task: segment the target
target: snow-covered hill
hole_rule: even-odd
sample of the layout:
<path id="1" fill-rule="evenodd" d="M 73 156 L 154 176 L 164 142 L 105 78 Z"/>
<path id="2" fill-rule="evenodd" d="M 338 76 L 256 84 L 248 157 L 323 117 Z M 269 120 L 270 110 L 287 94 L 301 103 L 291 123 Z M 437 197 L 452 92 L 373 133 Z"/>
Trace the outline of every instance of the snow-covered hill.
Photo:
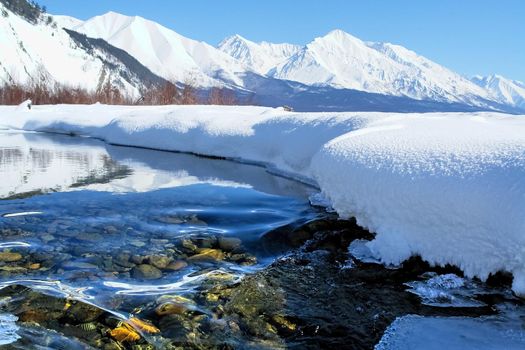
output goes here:
<path id="1" fill-rule="evenodd" d="M 265 75 L 272 69 L 289 58 L 300 50 L 302 46 L 284 43 L 280 44 L 275 44 L 267 42 L 256 43 L 244 38 L 238 34 L 225 39 L 219 44 L 218 48 L 229 55 L 245 64 L 249 68 L 258 73 Z"/>
<path id="2" fill-rule="evenodd" d="M 501 103 L 517 107 L 525 110 L 525 83 L 518 81 L 505 78 L 499 75 L 491 75 L 485 77 L 477 76 L 472 78 L 472 81 L 483 88 L 489 91 L 494 99 L 498 100 Z"/>
<path id="3" fill-rule="evenodd" d="M 0 83 L 13 83 L 46 84 L 50 86 L 59 83 L 67 86 L 84 88 L 93 91 L 99 89 L 108 82 L 126 92 L 137 96 L 140 90 L 147 88 L 144 81 L 163 81 L 160 77 L 156 76 L 146 69 L 137 61 L 126 53 L 102 42 L 82 40 L 80 36 L 71 37 L 71 33 L 62 29 L 60 25 L 78 24 L 78 20 L 62 16 L 54 17 L 49 15 L 43 16 L 35 22 L 11 11 L 0 2 L 0 9 L 3 13 L 0 25 Z M 141 68 L 139 74 L 135 71 L 137 67 Z"/>

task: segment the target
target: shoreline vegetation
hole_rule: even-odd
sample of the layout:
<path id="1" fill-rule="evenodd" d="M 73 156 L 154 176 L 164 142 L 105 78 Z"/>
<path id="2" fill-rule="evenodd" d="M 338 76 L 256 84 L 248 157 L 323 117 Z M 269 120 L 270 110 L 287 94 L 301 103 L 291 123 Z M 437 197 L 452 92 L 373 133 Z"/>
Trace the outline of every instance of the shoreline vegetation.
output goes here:
<path id="1" fill-rule="evenodd" d="M 124 93 L 108 81 L 96 91 L 91 91 L 78 87 L 74 88 L 56 83 L 51 85 L 44 83 L 20 84 L 16 83 L 0 86 L 0 105 L 17 105 L 27 100 L 31 100 L 34 105 L 55 104 L 93 104 L 97 103 L 112 105 L 227 105 L 243 105 L 250 104 L 250 100 L 244 100 L 236 96 L 235 92 L 226 88 L 216 87 L 206 90 L 200 90 L 190 83 L 186 83 L 181 86 L 170 82 L 150 87 L 138 97 Z"/>

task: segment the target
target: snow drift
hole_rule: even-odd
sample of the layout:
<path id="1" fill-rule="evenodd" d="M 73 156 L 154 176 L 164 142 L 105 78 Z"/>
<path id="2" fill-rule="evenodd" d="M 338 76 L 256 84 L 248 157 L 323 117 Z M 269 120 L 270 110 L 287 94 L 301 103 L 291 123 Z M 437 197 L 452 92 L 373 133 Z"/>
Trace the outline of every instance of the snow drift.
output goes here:
<path id="1" fill-rule="evenodd" d="M 525 117 L 491 113 L 443 113 L 421 114 L 355 113 L 293 113 L 264 107 L 194 106 L 130 107 L 94 105 L 90 106 L 35 106 L 30 110 L 20 107 L 0 107 L 0 126 L 19 129 L 82 134 L 101 138 L 111 143 L 180 151 L 259 162 L 278 170 L 317 184 L 342 217 L 355 216 L 360 224 L 377 233 L 376 239 L 367 244 L 371 251 L 385 263 L 397 263 L 415 254 L 434 264 L 456 264 L 469 276 L 485 277 L 502 269 L 515 275 L 513 290 L 525 296 L 525 155 Z"/>

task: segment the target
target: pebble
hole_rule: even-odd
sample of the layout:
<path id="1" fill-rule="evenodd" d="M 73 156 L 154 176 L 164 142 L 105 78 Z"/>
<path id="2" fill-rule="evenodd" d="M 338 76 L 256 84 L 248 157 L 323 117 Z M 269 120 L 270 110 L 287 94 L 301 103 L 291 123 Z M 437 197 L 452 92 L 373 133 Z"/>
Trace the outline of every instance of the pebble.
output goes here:
<path id="1" fill-rule="evenodd" d="M 167 270 L 176 271 L 180 270 L 188 266 L 188 263 L 182 260 L 178 260 L 178 261 L 171 262 L 166 268 Z"/>
<path id="2" fill-rule="evenodd" d="M 132 277 L 138 279 L 147 279 L 151 280 L 156 279 L 160 279 L 162 276 L 162 272 L 157 268 L 151 265 L 147 264 L 143 264 L 137 266 L 132 269 Z"/>
<path id="3" fill-rule="evenodd" d="M 217 261 L 225 259 L 225 255 L 221 250 L 217 249 L 204 248 L 198 250 L 198 254 L 192 256 L 188 258 L 188 261 L 195 262 L 200 262 Z"/>
<path id="4" fill-rule="evenodd" d="M 192 252 L 196 251 L 199 248 L 189 239 L 183 239 L 181 242 L 182 246 Z"/>
<path id="5" fill-rule="evenodd" d="M 68 261 L 61 265 L 65 269 L 72 270 L 81 269 L 85 270 L 98 269 L 98 266 L 89 263 L 83 262 L 72 261 Z"/>
<path id="6" fill-rule="evenodd" d="M 97 233 L 81 233 L 75 236 L 75 237 L 77 240 L 90 242 L 97 242 L 103 240 L 103 236 Z"/>
<path id="7" fill-rule="evenodd" d="M 0 252 L 0 261 L 5 262 L 15 262 L 20 260 L 23 258 L 21 254 L 19 253 L 11 252 L 7 252 L 3 251 L 5 252 Z"/>
<path id="8" fill-rule="evenodd" d="M 37 270 L 41 268 L 41 264 L 39 263 L 34 263 L 29 265 L 29 269 L 33 270 Z"/>
<path id="9" fill-rule="evenodd" d="M 147 244 L 145 242 L 138 240 L 134 240 L 130 242 L 131 245 L 139 248 L 142 247 L 143 247 Z"/>
<path id="10" fill-rule="evenodd" d="M 53 235 L 49 234 L 45 234 L 40 237 L 43 242 L 46 243 L 47 243 L 55 239 L 55 237 Z"/>
<path id="11" fill-rule="evenodd" d="M 151 265 L 155 266 L 155 267 L 160 269 L 164 269 L 170 264 L 171 260 L 169 257 L 162 255 L 153 255 L 149 257 L 149 261 Z"/>
<path id="12" fill-rule="evenodd" d="M 220 237 L 218 241 L 219 245 L 219 246 L 222 250 L 231 252 L 241 247 L 242 242 L 240 239 L 233 237 Z"/>
<path id="13" fill-rule="evenodd" d="M 158 219 L 158 221 L 168 224 L 181 224 L 185 222 L 184 220 L 177 216 L 166 216 Z"/>

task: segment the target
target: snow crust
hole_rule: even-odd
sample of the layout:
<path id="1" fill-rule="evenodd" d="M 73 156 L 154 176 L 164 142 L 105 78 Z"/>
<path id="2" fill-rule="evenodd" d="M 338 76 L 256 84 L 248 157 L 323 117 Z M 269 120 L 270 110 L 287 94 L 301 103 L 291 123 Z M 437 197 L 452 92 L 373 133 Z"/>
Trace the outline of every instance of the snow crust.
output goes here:
<path id="1" fill-rule="evenodd" d="M 263 107 L 209 106 L 184 106 L 132 107 L 93 105 L 89 106 L 35 106 L 30 110 L 0 106 L 0 126 L 17 129 L 71 133 L 98 137 L 111 143 L 180 151 L 237 159 L 265 165 L 276 171 L 288 174 L 317 185 L 341 217 L 355 216 L 360 225 L 376 233 L 376 238 L 365 245 L 374 257 L 387 264 L 395 265 L 416 254 L 433 264 L 453 264 L 461 268 L 467 277 L 477 276 L 483 279 L 500 270 L 511 272 L 514 276 L 513 290 L 525 296 L 525 144 L 525 117 L 491 113 L 443 113 L 421 114 L 357 113 L 296 113 Z"/>

